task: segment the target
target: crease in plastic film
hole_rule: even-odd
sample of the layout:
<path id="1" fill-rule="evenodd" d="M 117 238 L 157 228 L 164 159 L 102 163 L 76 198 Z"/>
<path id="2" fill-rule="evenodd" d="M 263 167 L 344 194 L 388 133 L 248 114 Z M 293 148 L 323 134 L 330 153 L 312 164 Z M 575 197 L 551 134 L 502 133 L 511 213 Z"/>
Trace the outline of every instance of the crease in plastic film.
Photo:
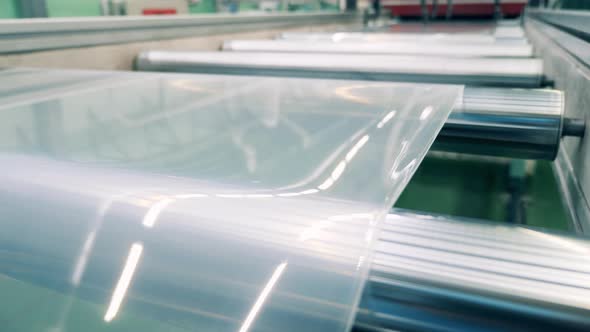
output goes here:
<path id="1" fill-rule="evenodd" d="M 74 331 L 92 325 L 106 331 L 144 330 L 151 331 L 303 331 L 347 331 L 351 325 L 368 270 L 370 252 L 378 225 L 406 185 L 443 124 L 463 88 L 457 86 L 195 75 L 123 74 L 100 75 L 92 72 L 74 72 L 96 77 L 96 87 L 68 85 L 67 89 L 32 90 L 10 98 L 11 106 L 3 107 L 2 138 L 0 142 L 3 246 L 9 253 L 28 252 L 27 256 L 14 256 L 14 268 L 0 270 L 23 294 L 42 295 L 50 302 L 35 302 L 33 312 L 50 311 L 48 315 L 38 315 L 27 321 L 13 319 L 10 323 L 23 328 L 40 327 Z M 39 75 L 58 74 L 67 77 L 71 71 L 38 71 Z M 13 301 L 27 301 L 27 295 Z"/>

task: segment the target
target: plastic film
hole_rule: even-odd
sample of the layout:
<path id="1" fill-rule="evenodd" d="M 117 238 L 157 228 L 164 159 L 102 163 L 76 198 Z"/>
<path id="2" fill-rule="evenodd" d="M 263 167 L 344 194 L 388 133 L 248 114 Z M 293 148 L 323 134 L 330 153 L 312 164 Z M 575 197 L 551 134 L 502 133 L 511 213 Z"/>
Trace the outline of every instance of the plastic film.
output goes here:
<path id="1" fill-rule="evenodd" d="M 0 101 L 3 119 L 0 125 L 0 228 L 0 248 L 6 261 L 0 265 L 0 283 L 6 295 L 0 302 L 12 308 L 28 307 L 26 312 L 2 317 L 12 330 L 97 331 L 345 331 L 350 328 L 366 276 L 377 227 L 412 175 L 462 92 L 462 87 L 365 82 L 169 74 L 83 73 L 102 77 L 94 88 L 69 84 L 66 89 L 32 90 Z M 41 75 L 57 73 L 66 77 L 73 72 L 37 71 Z"/>

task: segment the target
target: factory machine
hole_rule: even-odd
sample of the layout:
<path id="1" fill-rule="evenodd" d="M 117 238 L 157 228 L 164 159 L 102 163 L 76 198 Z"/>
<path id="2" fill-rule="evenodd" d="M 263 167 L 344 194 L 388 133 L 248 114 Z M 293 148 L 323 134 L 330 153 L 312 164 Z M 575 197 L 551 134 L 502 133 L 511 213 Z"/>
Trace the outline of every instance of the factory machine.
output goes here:
<path id="1" fill-rule="evenodd" d="M 275 39 L 225 39 L 220 51 L 145 49 L 135 58 L 135 73 L 30 69 L 0 70 L 3 137 L 1 141 L 2 248 L 8 260 L 0 270 L 11 305 L 0 299 L 3 308 L 34 308 L 26 320 L 18 313 L 0 316 L 11 330 L 94 331 L 586 331 L 590 330 L 590 221 L 586 123 L 590 96 L 590 14 L 530 10 L 522 20 L 465 26 L 448 24 L 446 33 L 421 32 L 410 22 L 385 31 L 278 32 Z M 563 201 L 571 218 L 571 232 L 562 233 L 529 227 L 391 208 L 428 151 L 552 161 Z"/>
<path id="2" fill-rule="evenodd" d="M 526 0 L 427 0 L 384 0 L 381 5 L 386 9 L 391 11 L 392 15 L 402 17 L 413 17 L 434 18 L 443 17 L 447 18 L 458 17 L 481 17 L 498 15 L 506 17 L 512 17 L 519 16 L 523 11 L 528 1 Z"/>

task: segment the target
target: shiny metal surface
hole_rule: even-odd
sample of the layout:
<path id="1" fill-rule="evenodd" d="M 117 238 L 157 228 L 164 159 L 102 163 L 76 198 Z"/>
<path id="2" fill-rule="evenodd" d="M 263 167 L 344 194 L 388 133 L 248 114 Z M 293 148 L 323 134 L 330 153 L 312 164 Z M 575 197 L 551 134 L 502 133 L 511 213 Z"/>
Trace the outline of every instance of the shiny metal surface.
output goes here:
<path id="1" fill-rule="evenodd" d="M 296 54 L 259 52 L 186 52 L 148 51 L 140 53 L 136 59 L 136 69 L 144 71 L 159 71 L 276 76 L 370 80 L 385 81 L 419 82 L 520 87 L 539 87 L 543 80 L 543 63 L 537 59 L 509 59 L 461 58 L 383 55 L 328 54 L 318 53 L 300 53 Z"/>
<path id="2" fill-rule="evenodd" d="M 375 254 L 370 276 L 357 317 L 357 331 L 384 331 L 389 330 L 422 331 L 587 331 L 590 327 L 590 239 L 522 227 L 504 225 L 395 210 L 385 219 Z"/>
<path id="3" fill-rule="evenodd" d="M 526 37 L 514 38 L 507 38 L 497 37 L 492 34 L 462 33 L 453 34 L 449 33 L 375 33 L 347 32 L 338 32 L 334 33 L 326 32 L 315 32 L 311 33 L 301 32 L 284 32 L 279 35 L 277 39 L 295 40 L 345 42 L 349 41 L 362 42 L 405 41 L 413 42 L 463 44 L 527 44 Z"/>
<path id="4" fill-rule="evenodd" d="M 373 42 L 369 43 L 361 42 L 322 42 L 287 40 L 233 40 L 224 42 L 222 49 L 226 51 L 253 52 L 280 52 L 303 53 L 323 53 L 368 54 L 410 55 L 431 56 L 462 57 L 496 57 L 527 58 L 533 56 L 533 49 L 531 45 L 522 45 L 472 44 L 461 44 L 445 45 L 438 43 L 410 42 Z"/>
<path id="5" fill-rule="evenodd" d="M 582 137 L 585 135 L 586 129 L 585 119 L 576 119 L 564 117 L 563 122 L 562 132 L 562 136 L 567 136 Z"/>
<path id="6" fill-rule="evenodd" d="M 520 158 L 527 159 L 543 159 L 552 160 L 556 157 L 562 135 L 564 104 L 564 97 L 562 92 L 556 90 L 538 89 L 510 89 L 476 88 L 466 87 L 462 102 L 456 106 L 439 135 L 433 149 L 448 151 Z"/>
<path id="7" fill-rule="evenodd" d="M 67 85 L 60 93 L 54 85 L 47 94 L 34 87 L 15 96 L 0 97 L 3 120 L 0 124 L 0 247 L 3 259 L 0 272 L 2 326 L 14 331 L 348 331 L 368 272 L 369 254 L 378 226 L 411 177 L 463 89 L 459 87 L 365 82 L 166 74 L 82 72 L 101 79 L 96 87 Z M 12 70 L 0 72 L 18 83 L 20 71 L 30 83 L 31 76 L 69 75 L 67 71 Z"/>

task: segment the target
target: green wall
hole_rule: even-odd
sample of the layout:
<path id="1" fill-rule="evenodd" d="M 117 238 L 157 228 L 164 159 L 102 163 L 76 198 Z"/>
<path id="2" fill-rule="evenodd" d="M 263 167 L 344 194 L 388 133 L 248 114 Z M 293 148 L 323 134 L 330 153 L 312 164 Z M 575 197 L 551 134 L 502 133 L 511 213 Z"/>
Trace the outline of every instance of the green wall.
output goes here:
<path id="1" fill-rule="evenodd" d="M 0 18 L 19 18 L 19 14 L 18 11 L 16 4 L 16 0 L 0 0 Z"/>
<path id="2" fill-rule="evenodd" d="M 555 178 L 549 162 L 538 162 L 534 175 L 529 178 L 528 188 L 528 193 L 529 201 L 527 205 L 527 220 L 529 225 L 561 230 L 568 230 L 568 218 L 566 215 L 566 211 L 562 203 Z"/>
<path id="3" fill-rule="evenodd" d="M 197 4 L 190 4 L 189 7 L 189 12 L 192 13 L 215 13 L 216 11 L 216 7 L 215 0 L 202 0 Z"/>
<path id="4" fill-rule="evenodd" d="M 100 1 L 98 0 L 74 0 L 76 1 L 68 0 L 46 0 L 48 13 L 48 17 L 64 17 L 87 16 L 101 16 Z"/>

